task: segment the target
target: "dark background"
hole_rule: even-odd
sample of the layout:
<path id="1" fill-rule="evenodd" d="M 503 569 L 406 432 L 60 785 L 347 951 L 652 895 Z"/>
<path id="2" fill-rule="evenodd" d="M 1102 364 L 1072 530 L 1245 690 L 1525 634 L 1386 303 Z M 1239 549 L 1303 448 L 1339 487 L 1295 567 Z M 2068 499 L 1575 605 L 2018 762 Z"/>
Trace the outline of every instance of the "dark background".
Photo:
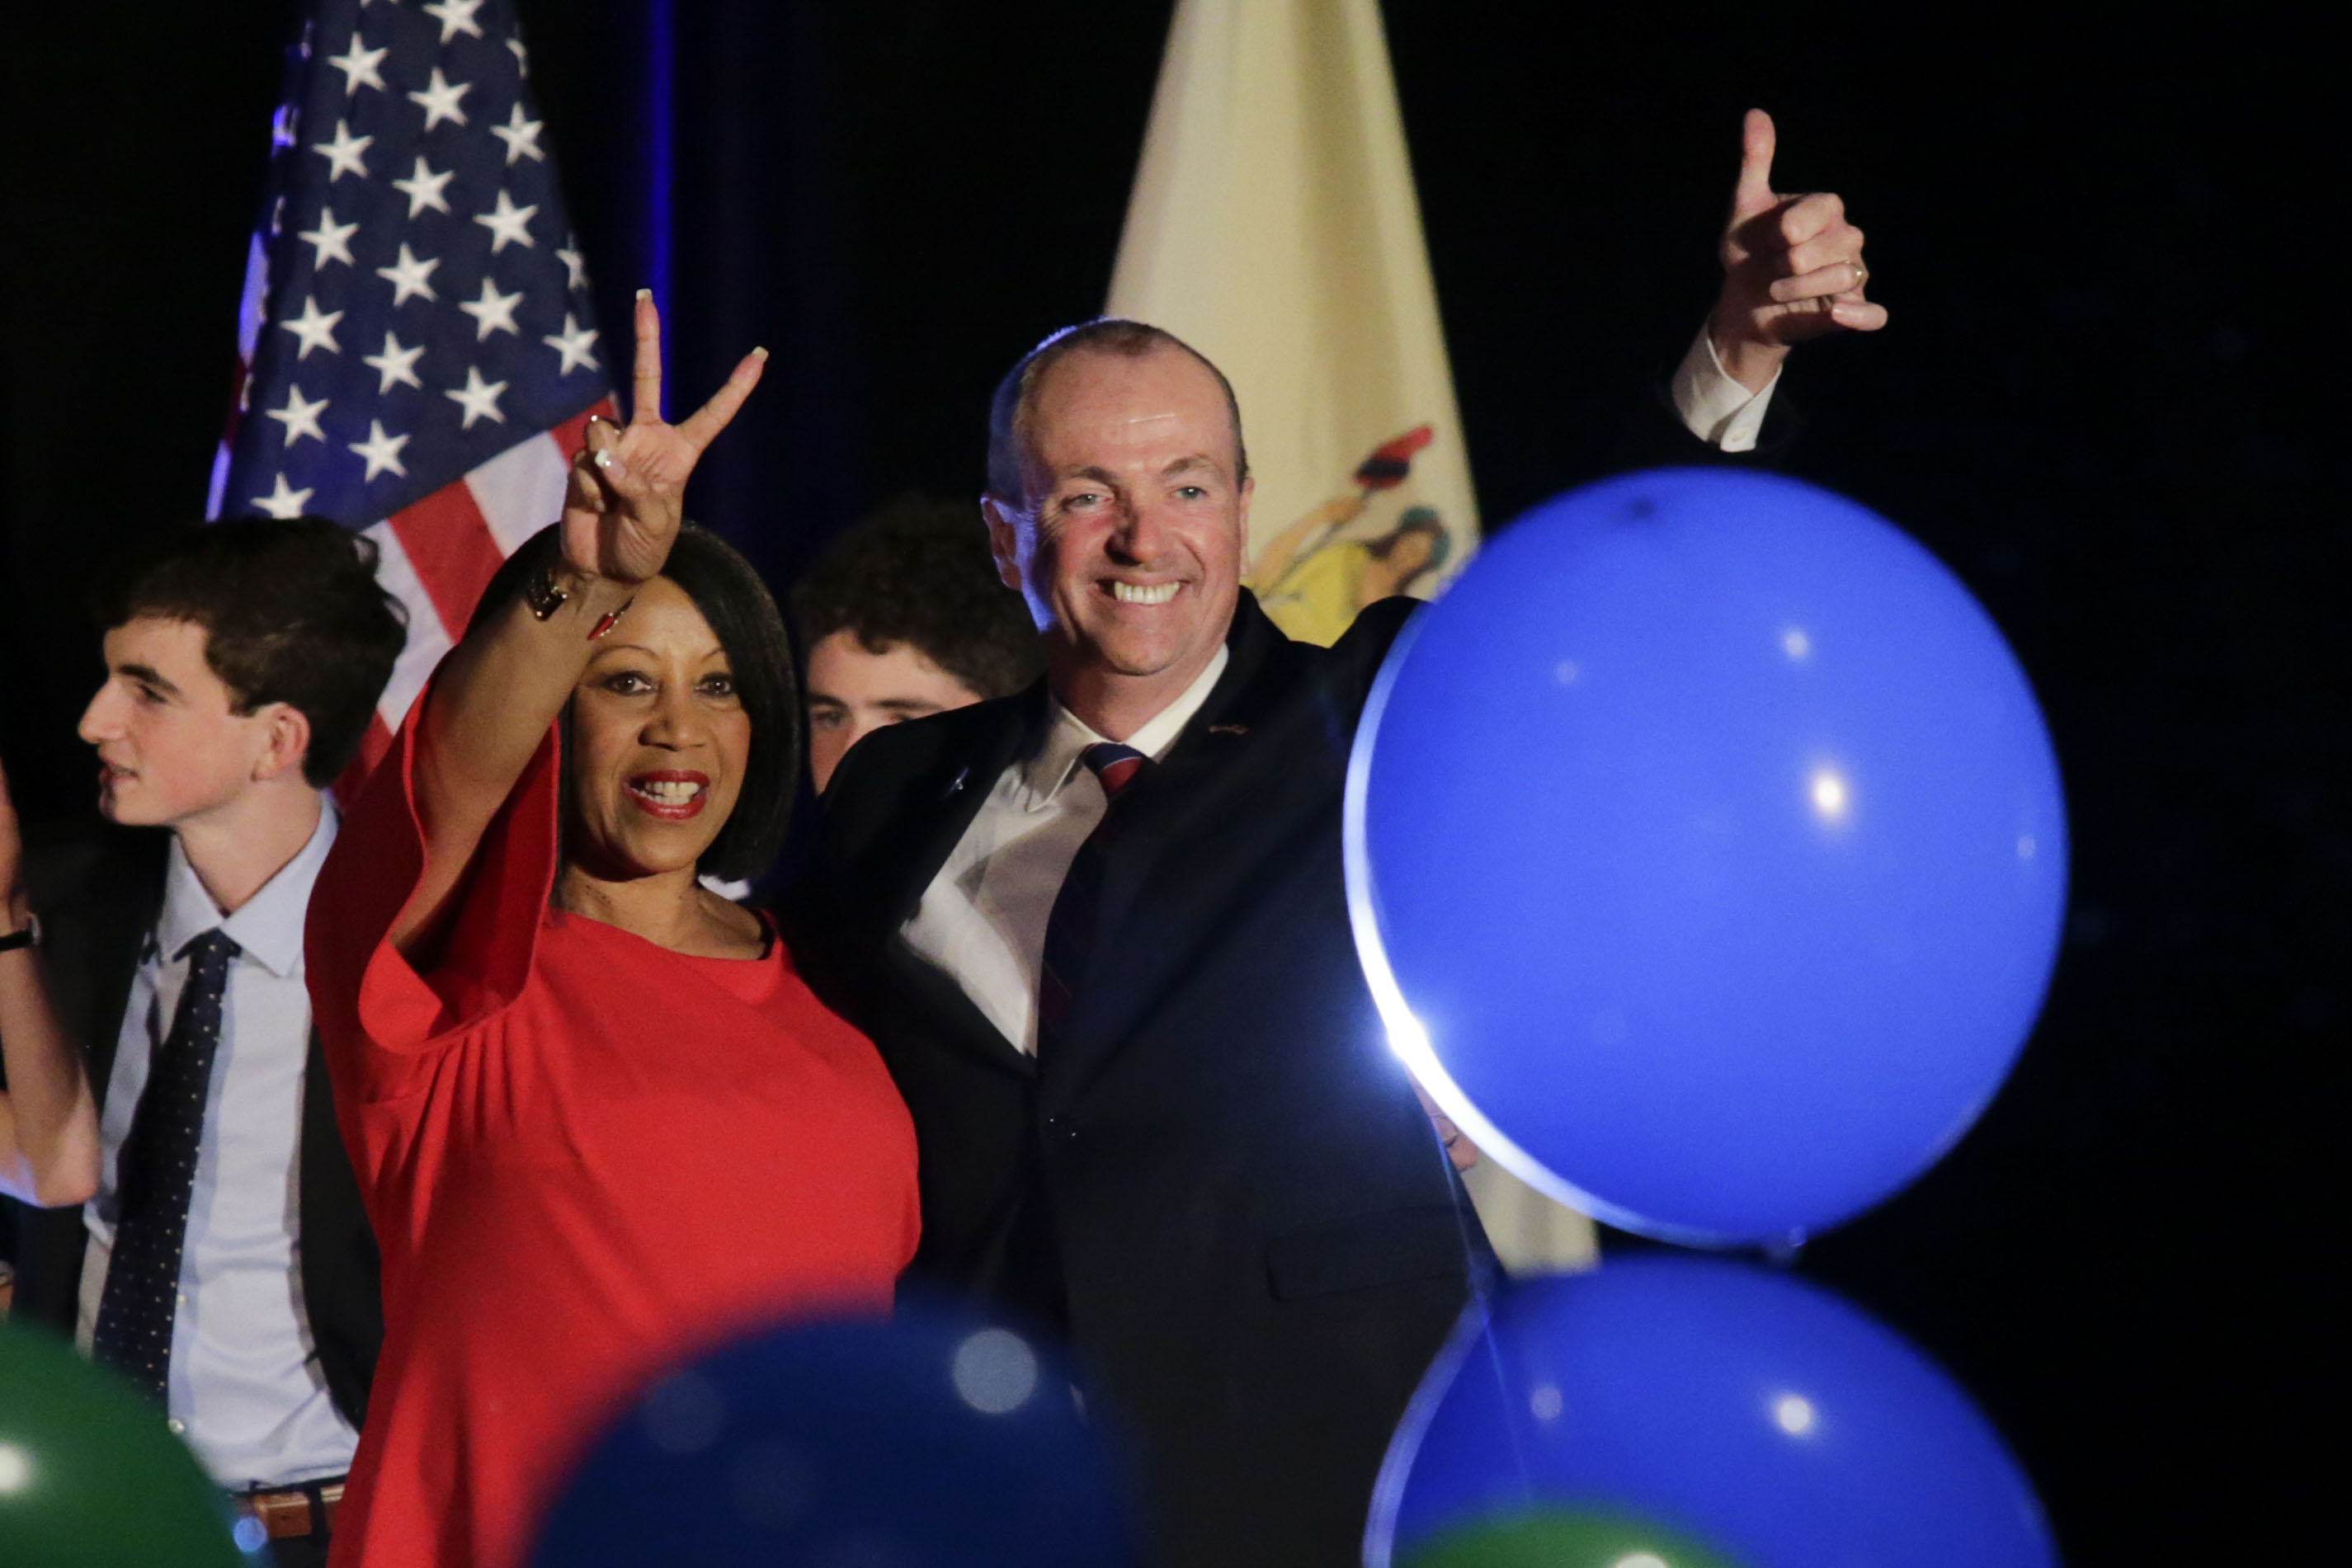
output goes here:
<path id="1" fill-rule="evenodd" d="M 2046 1015 L 2015 1079 L 1970 1138 L 1907 1195 L 1811 1248 L 1801 1262 L 1927 1344 L 1978 1395 L 2024 1457 L 2074 1563 L 2249 1561 L 2318 1542 L 2319 1493 L 2298 1473 L 2336 1455 L 2347 1300 L 2324 1263 L 2341 1245 L 2327 1190 L 2347 1044 L 2345 744 L 2342 267 L 2325 242 L 2345 192 L 2324 42 L 2277 10 L 2141 14 L 2113 33 L 2063 16 L 1529 6 L 1390 0 L 1389 33 L 1483 510 L 1493 525 L 1596 469 L 1630 402 L 1684 348 L 1715 289 L 1711 248 L 1749 103 L 1779 118 L 1780 187 L 1838 189 L 1865 229 L 1886 333 L 1805 350 L 1782 390 L 1811 419 L 1790 467 L 1871 503 L 1915 531 L 1984 599 L 2037 681 L 2067 773 L 2076 854 L 2070 933 Z M 673 385 L 699 395 L 751 341 L 777 350 L 767 383 L 702 476 L 696 502 L 781 580 L 856 510 L 905 486 L 975 493 L 987 389 L 1022 348 L 1102 302 L 1170 10 L 1166 4 L 830 5 L 678 0 Z M 0 598 L 0 747 L 29 817 L 83 805 L 89 764 L 69 732 L 98 668 L 79 585 L 128 529 L 198 512 L 233 367 L 235 308 L 290 6 L 215 0 L 12 18 L 5 591 Z M 644 4 L 525 4 L 540 102 L 611 326 L 645 266 Z"/>

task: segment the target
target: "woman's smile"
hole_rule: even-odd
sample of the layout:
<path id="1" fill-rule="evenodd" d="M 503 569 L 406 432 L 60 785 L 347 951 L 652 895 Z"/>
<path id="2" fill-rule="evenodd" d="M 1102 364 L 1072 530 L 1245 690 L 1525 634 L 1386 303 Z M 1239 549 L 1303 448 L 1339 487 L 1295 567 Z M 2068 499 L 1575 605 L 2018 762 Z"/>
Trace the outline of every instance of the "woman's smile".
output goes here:
<path id="1" fill-rule="evenodd" d="M 626 790 L 631 802 L 644 812 L 665 821 L 684 822 L 700 815 L 709 800 L 709 778 L 698 770 L 662 769 L 639 774 L 627 780 Z"/>

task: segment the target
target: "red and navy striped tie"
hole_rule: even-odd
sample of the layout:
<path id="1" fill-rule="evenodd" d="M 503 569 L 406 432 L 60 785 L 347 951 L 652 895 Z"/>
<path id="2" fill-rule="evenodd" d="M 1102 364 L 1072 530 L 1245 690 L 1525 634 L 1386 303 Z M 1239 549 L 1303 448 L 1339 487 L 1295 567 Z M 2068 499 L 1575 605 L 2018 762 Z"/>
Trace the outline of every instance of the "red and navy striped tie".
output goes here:
<path id="1" fill-rule="evenodd" d="M 1056 1049 L 1066 1026 L 1096 936 L 1108 841 L 1116 829 L 1118 799 L 1141 770 L 1147 759 L 1140 752 L 1121 744 L 1104 742 L 1087 747 L 1080 758 L 1100 781 L 1110 808 L 1077 851 L 1050 913 L 1042 958 L 1038 998 L 1037 1057 L 1042 1063 Z"/>

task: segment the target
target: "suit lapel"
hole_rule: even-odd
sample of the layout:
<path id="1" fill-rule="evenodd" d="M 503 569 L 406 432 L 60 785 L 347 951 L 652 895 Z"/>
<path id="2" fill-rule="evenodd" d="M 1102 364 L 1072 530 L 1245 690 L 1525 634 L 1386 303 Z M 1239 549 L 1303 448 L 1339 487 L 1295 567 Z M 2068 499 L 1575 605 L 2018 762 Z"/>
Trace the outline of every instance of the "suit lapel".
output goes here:
<path id="1" fill-rule="evenodd" d="M 872 879 L 866 894 L 877 917 L 894 932 L 914 915 L 927 889 L 972 822 L 1004 768 L 1026 751 L 1042 729 L 1046 706 L 1043 683 L 1005 704 L 984 732 L 916 777 L 908 786 L 905 813 L 910 824 L 895 843 L 883 846 L 866 873 Z"/>
<path id="2" fill-rule="evenodd" d="M 1035 1060 L 1010 1041 L 979 1008 L 954 977 L 914 950 L 902 936 L 892 934 L 884 955 L 889 979 L 905 988 L 919 1011 L 943 1027 L 941 1032 L 963 1049 L 1006 1068 L 1029 1075 L 1036 1071 Z"/>
<path id="3" fill-rule="evenodd" d="M 1004 768 L 1026 755 L 1041 737 L 1048 706 L 1043 682 L 1004 704 L 987 730 L 950 753 L 948 765 L 916 780 L 909 831 L 878 867 L 871 894 L 887 977 L 911 992 L 918 1007 L 967 1049 L 1024 1074 L 1035 1071 L 1034 1060 L 1004 1037 L 951 976 L 916 951 L 903 935 L 903 927 L 918 912 L 922 897 L 971 824 Z"/>

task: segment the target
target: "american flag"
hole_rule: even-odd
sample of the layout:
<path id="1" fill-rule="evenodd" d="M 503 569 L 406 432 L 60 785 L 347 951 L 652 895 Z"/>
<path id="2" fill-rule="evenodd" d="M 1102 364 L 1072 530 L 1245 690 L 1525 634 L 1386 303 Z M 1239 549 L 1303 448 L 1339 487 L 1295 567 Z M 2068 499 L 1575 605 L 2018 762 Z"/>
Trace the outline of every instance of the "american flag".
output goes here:
<path id="1" fill-rule="evenodd" d="M 289 55 L 286 92 L 275 117 L 265 217 L 253 238 L 240 317 L 240 386 L 213 473 L 210 516 L 322 516 L 364 530 L 381 549 L 380 578 L 409 607 L 410 635 L 356 768 L 373 765 L 504 556 L 560 514 L 570 454 L 579 449 L 588 416 L 614 407 L 579 247 L 569 228 L 528 86 L 528 57 L 507 0 L 437 0 L 419 5 L 318 0 Z"/>

